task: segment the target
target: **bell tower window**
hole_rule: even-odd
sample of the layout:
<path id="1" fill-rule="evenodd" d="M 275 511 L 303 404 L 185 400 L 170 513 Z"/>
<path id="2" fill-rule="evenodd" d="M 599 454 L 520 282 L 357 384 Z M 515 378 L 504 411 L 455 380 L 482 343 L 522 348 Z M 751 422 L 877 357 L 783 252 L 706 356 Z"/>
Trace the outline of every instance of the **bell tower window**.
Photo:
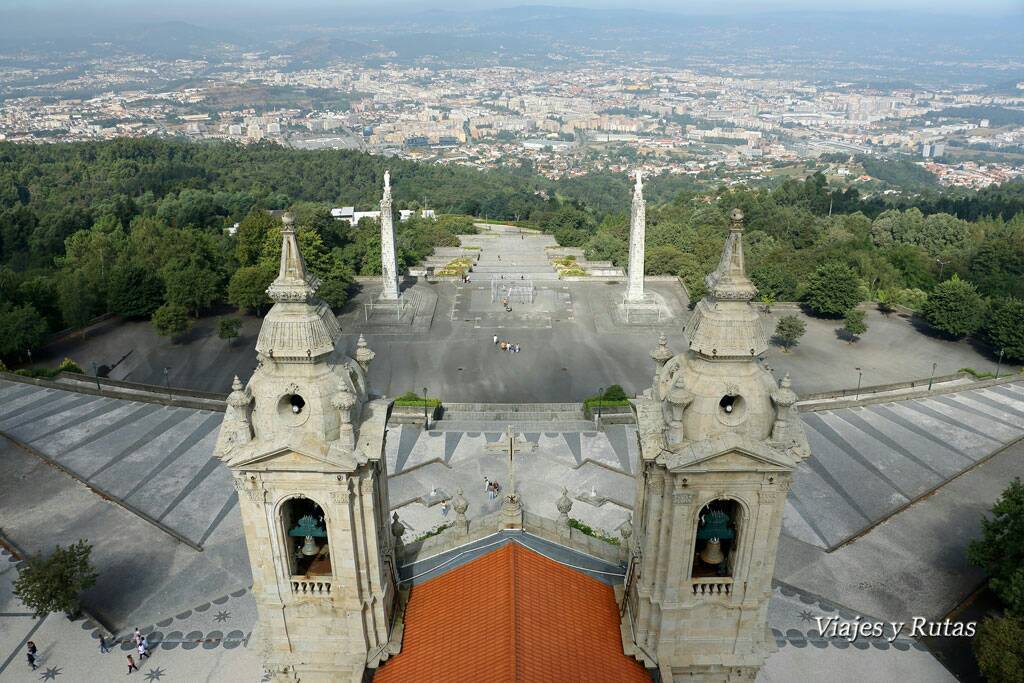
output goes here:
<path id="1" fill-rule="evenodd" d="M 277 411 L 280 418 L 284 423 L 290 426 L 296 426 L 302 424 L 308 417 L 308 411 L 306 402 L 300 394 L 296 393 L 288 393 L 282 396 L 278 404 Z"/>
<path id="2" fill-rule="evenodd" d="M 320 506 L 309 499 L 297 498 L 287 501 L 281 508 L 282 521 L 286 534 L 287 556 L 289 563 L 289 570 L 293 576 L 319 576 L 332 574 L 325 516 Z"/>
<path id="3" fill-rule="evenodd" d="M 739 537 L 741 507 L 736 501 L 719 499 L 710 502 L 701 510 L 698 520 L 692 574 L 692 578 L 721 577 L 732 577 Z"/>

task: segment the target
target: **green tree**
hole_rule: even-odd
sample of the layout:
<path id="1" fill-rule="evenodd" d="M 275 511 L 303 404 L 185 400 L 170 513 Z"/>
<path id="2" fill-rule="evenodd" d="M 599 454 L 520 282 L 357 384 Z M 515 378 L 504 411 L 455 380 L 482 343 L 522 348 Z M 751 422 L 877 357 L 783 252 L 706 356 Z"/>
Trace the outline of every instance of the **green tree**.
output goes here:
<path id="1" fill-rule="evenodd" d="M 857 309 L 851 309 L 845 314 L 843 329 L 847 337 L 849 344 L 857 341 L 862 334 L 867 331 L 868 327 L 865 321 L 865 315 L 864 311 Z"/>
<path id="2" fill-rule="evenodd" d="M 1006 358 L 1019 361 L 1024 361 L 1024 300 L 1010 297 L 996 300 L 992 306 L 985 325 L 985 337 L 998 354 L 1001 349 L 1005 354 Z"/>
<path id="3" fill-rule="evenodd" d="M 677 273 L 688 265 L 685 252 L 673 245 L 662 245 L 649 248 L 645 255 L 645 274 L 650 275 L 673 275 Z"/>
<path id="4" fill-rule="evenodd" d="M 991 518 L 982 519 L 981 538 L 972 541 L 967 548 L 967 558 L 971 563 L 984 569 L 990 576 L 989 586 L 1005 605 L 1008 614 L 1024 620 L 1024 484 L 1016 477 L 993 507 Z"/>
<path id="5" fill-rule="evenodd" d="M 228 302 L 242 310 L 255 310 L 258 315 L 262 315 L 263 308 L 271 303 L 266 291 L 276 275 L 276 270 L 273 263 L 267 259 L 257 265 L 251 266 L 244 266 L 235 271 L 228 284 Z"/>
<path id="6" fill-rule="evenodd" d="M 804 334 L 806 330 L 806 322 L 796 315 L 788 315 L 781 318 L 776 326 L 775 334 L 784 351 L 788 353 L 791 348 L 795 345 Z"/>
<path id="7" fill-rule="evenodd" d="M 44 340 L 47 329 L 46 323 L 31 304 L 16 307 L 8 303 L 0 304 L 0 357 L 24 356 L 25 352 L 38 347 Z"/>
<path id="8" fill-rule="evenodd" d="M 768 294 L 762 294 L 759 299 L 759 300 L 763 307 L 765 313 L 771 313 L 771 307 L 776 304 L 776 299 L 774 295 Z"/>
<path id="9" fill-rule="evenodd" d="M 240 332 L 242 321 L 236 317 L 227 317 L 219 319 L 218 324 L 218 336 L 222 339 L 226 339 L 230 345 L 232 340 L 238 337 Z"/>
<path id="10" fill-rule="evenodd" d="M 13 592 L 38 617 L 57 612 L 64 612 L 71 616 L 77 616 L 80 611 L 79 595 L 81 591 L 94 586 L 98 577 L 90 558 L 92 547 L 83 539 L 65 548 L 58 545 L 49 557 L 35 556 L 29 557 L 21 568 L 13 586 Z"/>
<path id="11" fill-rule="evenodd" d="M 203 309 L 207 308 L 219 299 L 221 295 L 220 279 L 215 271 L 196 265 L 170 271 L 166 276 L 166 298 L 167 302 L 181 306 L 190 311 L 197 317 Z"/>
<path id="12" fill-rule="evenodd" d="M 856 306 L 861 300 L 862 288 L 858 277 L 850 268 L 838 261 L 829 261 L 818 267 L 807 279 L 803 300 L 813 313 L 828 317 L 839 317 Z"/>
<path id="13" fill-rule="evenodd" d="M 239 223 L 238 230 L 234 238 L 235 242 L 235 258 L 241 266 L 254 266 L 261 257 L 264 245 L 268 238 L 275 237 L 279 239 L 280 227 L 281 223 L 264 210 L 254 210 Z"/>
<path id="14" fill-rule="evenodd" d="M 972 644 L 979 667 L 984 679 L 990 683 L 1024 683 L 1024 620 L 1011 617 L 991 617 L 982 621 L 978 626 L 977 632 Z"/>
<path id="15" fill-rule="evenodd" d="M 188 316 L 188 312 L 182 305 L 171 303 L 166 303 L 156 310 L 151 318 L 151 322 L 158 335 L 172 339 L 188 331 L 192 327 Z"/>
<path id="16" fill-rule="evenodd" d="M 58 282 L 58 297 L 61 311 L 64 322 L 68 327 L 79 328 L 84 326 L 95 317 L 99 309 L 97 292 L 90 283 L 87 275 L 81 270 L 77 269 L 63 275 Z"/>
<path id="17" fill-rule="evenodd" d="M 158 277 L 143 267 L 129 263 L 123 263 L 115 267 L 111 272 L 108 287 L 108 308 L 112 312 L 125 317 L 149 317 L 163 302 L 163 284 Z"/>
<path id="18" fill-rule="evenodd" d="M 973 333 L 981 327 L 986 311 L 986 304 L 972 283 L 961 280 L 955 273 L 950 279 L 939 284 L 930 294 L 922 309 L 922 314 L 925 320 L 936 329 L 954 338 L 959 338 Z"/>

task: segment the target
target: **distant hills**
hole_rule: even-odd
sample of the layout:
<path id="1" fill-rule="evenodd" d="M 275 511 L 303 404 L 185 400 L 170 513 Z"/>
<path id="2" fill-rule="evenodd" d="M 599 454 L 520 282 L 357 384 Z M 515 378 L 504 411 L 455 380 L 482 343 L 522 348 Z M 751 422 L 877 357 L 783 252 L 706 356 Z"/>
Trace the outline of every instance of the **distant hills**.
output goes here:
<path id="1" fill-rule="evenodd" d="M 201 57 L 214 59 L 245 51 L 265 51 L 291 55 L 302 67 L 321 66 L 335 60 L 375 59 L 383 53 L 392 61 L 452 66 L 517 65 L 540 67 L 597 58 L 606 63 L 660 64 L 680 67 L 741 66 L 759 68 L 771 75 L 859 81 L 903 81 L 923 85 L 970 81 L 993 85 L 1024 77 L 1024 41 L 1024 13 L 1007 17 L 964 16 L 871 12 L 783 12 L 721 16 L 689 15 L 658 11 L 541 6 L 459 11 L 387 6 L 359 8 L 321 7 L 314 11 L 283 5 L 277 10 L 239 10 L 232 16 L 195 15 L 184 21 L 138 21 L 127 15 L 72 17 L 20 12 L 0 24 L 0 54 L 29 49 L 57 57 L 74 53 L 133 52 L 164 58 Z"/>

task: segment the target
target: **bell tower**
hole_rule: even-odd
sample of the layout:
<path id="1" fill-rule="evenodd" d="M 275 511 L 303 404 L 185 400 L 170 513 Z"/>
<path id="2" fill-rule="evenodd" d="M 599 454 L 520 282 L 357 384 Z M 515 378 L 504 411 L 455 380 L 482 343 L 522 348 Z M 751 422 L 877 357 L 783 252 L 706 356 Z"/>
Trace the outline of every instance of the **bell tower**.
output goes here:
<path id="1" fill-rule="evenodd" d="M 767 628 L 767 609 L 786 496 L 794 467 L 811 454 L 787 376 L 780 384 L 756 360 L 767 347 L 767 337 L 751 301 L 757 291 L 744 272 L 742 212 L 732 210 L 731 227 L 718 268 L 707 278 L 709 294 L 699 302 L 685 329 L 689 350 L 672 357 L 664 339 L 651 355 L 657 366 L 653 388 L 636 402 L 642 466 L 637 481 L 634 514 L 635 537 L 620 605 L 624 649 L 648 666 L 659 668 L 662 681 L 752 681 L 774 645 Z"/>
<path id="2" fill-rule="evenodd" d="M 275 681 L 362 681 L 366 667 L 375 667 L 398 649 L 402 627 L 396 625 L 397 598 L 395 557 L 388 528 L 388 489 L 383 444 L 389 402 L 369 400 L 365 373 L 373 353 L 362 347 L 362 364 L 341 355 L 334 346 L 341 327 L 328 306 L 315 297 L 319 281 L 306 271 L 290 214 L 284 216 L 279 274 L 267 290 L 274 303 L 263 322 L 256 346 L 258 365 L 246 387 L 235 377 L 215 453 L 232 471 L 253 575 L 253 593 L 258 605 L 258 635 L 265 666 Z"/>

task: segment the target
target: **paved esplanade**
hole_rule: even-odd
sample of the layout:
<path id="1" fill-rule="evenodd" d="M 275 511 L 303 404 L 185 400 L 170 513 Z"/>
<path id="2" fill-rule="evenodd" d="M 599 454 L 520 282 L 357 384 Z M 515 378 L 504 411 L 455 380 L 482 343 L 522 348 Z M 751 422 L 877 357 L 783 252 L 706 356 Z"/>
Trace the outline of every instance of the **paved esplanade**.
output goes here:
<path id="1" fill-rule="evenodd" d="M 33 476 L 0 479 L 0 509 L 6 534 L 30 552 L 88 535 L 97 545 L 96 556 L 122 559 L 136 555 L 125 543 L 126 534 L 137 533 L 153 559 L 169 548 L 171 567 L 189 567 L 188 576 L 169 574 L 164 559 L 133 561 L 114 575 L 102 573 L 95 595 L 102 612 L 120 628 L 132 621 L 153 621 L 184 607 L 248 585 L 248 568 L 228 470 L 211 456 L 221 413 L 106 398 L 0 379 L 0 430 L 32 448 L 111 498 L 123 502 L 146 517 L 121 510 L 124 521 L 103 533 L 90 525 L 95 514 L 78 510 L 68 515 L 31 491 Z M 872 527 L 910 500 L 948 480 L 1024 434 L 1024 382 L 1014 382 L 938 396 L 803 414 L 814 457 L 799 466 L 786 508 L 783 534 L 815 556 L 867 529 L 868 535 L 842 549 L 854 549 L 922 504 L 917 503 L 879 527 Z M 526 511 L 554 518 L 559 486 L 566 485 L 574 499 L 573 516 L 612 533 L 627 515 L 632 495 L 636 427 L 610 424 L 601 432 L 581 420 L 580 405 L 534 406 L 536 415 L 509 416 L 509 407 L 458 405 L 428 431 L 409 425 L 392 425 L 387 443 L 393 507 L 410 523 L 412 537 L 444 522 L 439 495 L 453 495 L 461 485 L 470 504 L 467 517 L 478 517 L 497 504 L 484 493 L 484 477 L 505 481 L 503 452 L 494 448 L 509 421 L 526 444 L 517 452 L 517 475 Z M 148 521 L 154 519 L 182 538 L 204 548 L 200 554 Z M 971 525 L 993 501 L 973 500 L 970 505 Z M 127 579 L 155 594 L 143 600 L 123 587 Z M 11 444 L 4 451 L 33 458 Z M 3 456 L 8 473 L 14 456 Z"/>

